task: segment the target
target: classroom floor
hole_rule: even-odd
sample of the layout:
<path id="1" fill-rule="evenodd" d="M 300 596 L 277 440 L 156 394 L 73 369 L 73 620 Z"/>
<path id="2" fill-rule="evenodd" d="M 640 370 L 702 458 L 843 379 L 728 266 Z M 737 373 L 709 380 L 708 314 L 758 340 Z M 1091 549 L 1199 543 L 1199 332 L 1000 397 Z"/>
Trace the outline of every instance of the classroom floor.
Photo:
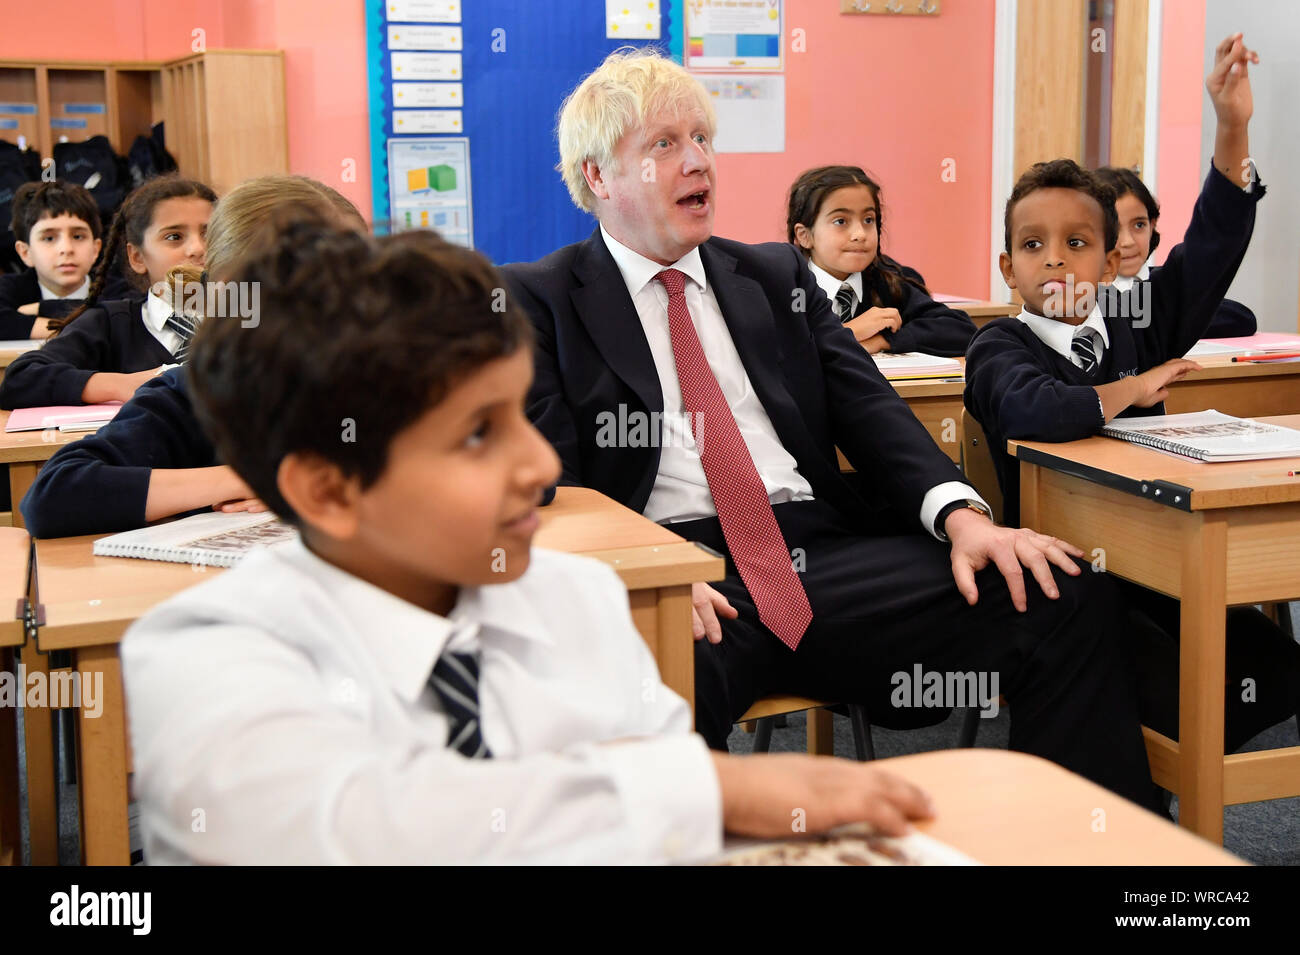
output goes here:
<path id="1" fill-rule="evenodd" d="M 1230 851 L 1253 864 L 1300 866 L 1300 797 L 1226 807 L 1224 822 L 1224 846 Z M 919 730 L 895 731 L 873 726 L 871 730 L 877 759 L 953 747 L 958 738 L 964 712 L 956 711 L 945 723 Z M 77 791 L 73 785 L 60 787 L 59 828 L 59 856 L 61 865 L 76 865 L 79 859 Z M 1297 722 L 1294 717 L 1259 734 L 1244 747 L 1241 752 L 1292 746 L 1299 744 Z M 803 714 L 790 714 L 787 727 L 773 730 L 771 750 L 802 752 L 805 746 L 805 723 Z M 1005 748 L 1009 739 L 1010 709 L 1004 707 L 994 719 L 980 721 L 977 746 Z M 854 750 L 848 718 L 834 716 L 835 753 L 850 757 Z M 737 727 L 728 739 L 733 753 L 751 752 L 754 737 Z M 131 807 L 131 849 L 140 849 L 135 803 Z M 23 853 L 27 851 L 25 800 L 23 806 Z M 1292 605 L 1293 618 L 1300 633 L 1300 606 Z M 20 772 L 25 776 L 25 755 L 20 751 Z M 1177 798 L 1173 799 L 1173 811 L 1177 813 Z"/>

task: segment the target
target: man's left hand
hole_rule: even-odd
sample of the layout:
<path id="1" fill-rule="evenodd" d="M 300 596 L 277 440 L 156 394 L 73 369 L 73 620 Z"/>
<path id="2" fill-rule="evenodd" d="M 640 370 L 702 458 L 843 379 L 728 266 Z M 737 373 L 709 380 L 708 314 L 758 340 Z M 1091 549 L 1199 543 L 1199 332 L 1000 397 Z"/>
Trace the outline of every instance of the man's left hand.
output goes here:
<path id="1" fill-rule="evenodd" d="M 1027 596 L 1023 569 L 1027 567 L 1045 594 L 1052 600 L 1060 596 L 1049 565 L 1054 564 L 1073 577 L 1082 573 L 1071 557 L 1084 557 L 1083 551 L 1069 543 L 1026 528 L 1016 529 L 998 526 L 986 517 L 970 509 L 960 509 L 948 516 L 944 528 L 950 540 L 953 575 L 959 590 L 970 605 L 975 605 L 979 596 L 974 574 L 993 562 L 1005 577 L 1015 608 L 1023 613 L 1027 608 Z"/>

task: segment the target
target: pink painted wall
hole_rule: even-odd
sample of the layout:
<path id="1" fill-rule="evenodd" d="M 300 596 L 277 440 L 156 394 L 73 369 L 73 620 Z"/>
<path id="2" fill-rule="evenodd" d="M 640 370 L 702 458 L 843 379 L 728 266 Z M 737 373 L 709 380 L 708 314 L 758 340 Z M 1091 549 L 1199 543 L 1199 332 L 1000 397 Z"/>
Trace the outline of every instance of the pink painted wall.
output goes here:
<path id="1" fill-rule="evenodd" d="M 313 176 L 340 190 L 369 216 L 370 190 L 364 14 L 360 0 L 146 0 L 62 0 L 58 15 L 78 28 L 58 31 L 49 28 L 48 22 L 30 14 L 6 19 L 6 29 L 0 32 L 0 59 L 164 60 L 190 55 L 194 28 L 203 28 L 208 49 L 283 49 L 285 56 L 290 171 Z M 355 169 L 345 178 L 346 159 L 355 160 Z"/>
<path id="2" fill-rule="evenodd" d="M 1190 221 L 1192 209 L 1208 168 L 1201 165 L 1202 111 L 1206 96 L 1204 51 L 1205 7 L 1203 2 L 1166 0 L 1163 9 L 1161 48 L 1156 195 L 1162 207 L 1159 226 L 1162 242 L 1155 259 L 1162 264 L 1170 250 L 1180 241 Z"/>
<path id="3" fill-rule="evenodd" d="M 895 258 L 922 271 L 932 290 L 986 297 L 989 291 L 989 218 L 992 136 L 994 0 L 954 0 L 944 3 L 940 17 L 840 15 L 834 0 L 787 0 L 786 153 L 719 156 L 719 202 L 715 233 L 748 242 L 785 239 L 785 193 L 800 171 L 832 162 L 863 166 L 882 186 L 885 203 L 883 248 Z M 789 52 L 790 30 L 805 30 L 806 53 Z M 942 161 L 955 159 L 956 182 L 941 181 Z"/>

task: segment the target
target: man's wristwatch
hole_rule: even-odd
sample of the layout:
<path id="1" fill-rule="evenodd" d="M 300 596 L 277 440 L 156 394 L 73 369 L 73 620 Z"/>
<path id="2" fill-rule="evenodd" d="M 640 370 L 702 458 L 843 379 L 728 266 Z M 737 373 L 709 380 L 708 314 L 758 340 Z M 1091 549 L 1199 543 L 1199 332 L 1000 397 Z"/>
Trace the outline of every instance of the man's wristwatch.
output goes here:
<path id="1" fill-rule="evenodd" d="M 969 508 L 992 520 L 991 510 L 981 501 L 973 499 L 959 499 L 944 506 L 936 517 L 935 526 L 935 532 L 941 540 L 948 541 L 949 539 L 944 529 L 947 518 L 957 510 Z"/>

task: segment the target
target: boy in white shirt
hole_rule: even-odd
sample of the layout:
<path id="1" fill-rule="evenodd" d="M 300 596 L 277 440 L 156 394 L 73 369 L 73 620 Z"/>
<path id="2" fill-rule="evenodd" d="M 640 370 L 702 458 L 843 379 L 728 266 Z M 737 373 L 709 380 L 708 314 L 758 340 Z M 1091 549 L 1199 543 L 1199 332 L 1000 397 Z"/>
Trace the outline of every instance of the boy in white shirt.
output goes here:
<path id="1" fill-rule="evenodd" d="M 930 813 L 928 797 L 909 784 L 861 763 L 792 755 L 735 757 L 711 752 L 690 728 L 690 710 L 659 678 L 653 659 L 633 627 L 624 590 L 611 570 L 595 561 L 530 548 L 540 499 L 559 476 L 558 459 L 522 411 L 532 374 L 529 323 L 502 297 L 502 282 L 482 257 L 420 231 L 374 240 L 301 221 L 282 230 L 251 254 L 235 280 L 260 283 L 261 309 L 255 328 L 217 319 L 203 323 L 189 363 L 196 406 L 221 455 L 273 511 L 301 528 L 301 543 L 252 555 L 237 568 L 162 605 L 132 628 L 121 647 L 147 859 L 152 862 L 250 863 L 657 862 L 701 859 L 719 852 L 723 830 L 751 836 L 788 837 L 796 808 L 812 832 L 863 819 L 892 834 Z"/>

